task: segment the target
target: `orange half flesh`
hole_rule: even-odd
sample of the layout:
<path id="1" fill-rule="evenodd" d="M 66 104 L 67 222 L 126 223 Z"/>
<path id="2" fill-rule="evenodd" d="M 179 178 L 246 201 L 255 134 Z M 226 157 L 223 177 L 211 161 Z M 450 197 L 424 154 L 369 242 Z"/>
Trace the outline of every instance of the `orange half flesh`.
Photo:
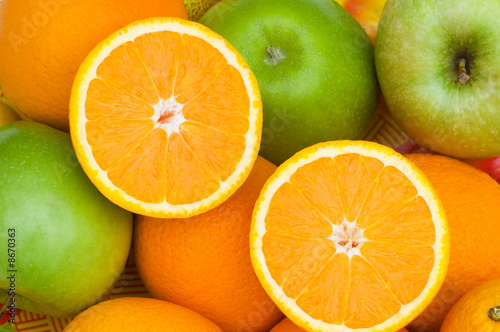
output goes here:
<path id="1" fill-rule="evenodd" d="M 185 217 L 203 212 L 226 200 L 245 180 L 257 156 L 262 122 L 262 106 L 255 78 L 241 56 L 227 42 L 210 30 L 196 23 L 174 18 L 158 18 L 136 22 L 115 33 L 90 53 L 78 72 L 72 93 L 70 117 L 71 132 L 76 152 L 83 167 L 89 177 L 105 196 L 117 204 L 136 213 L 157 217 Z"/>
<path id="2" fill-rule="evenodd" d="M 395 331 L 405 326 L 422 311 L 435 295 L 443 281 L 449 256 L 449 241 L 446 219 L 441 205 L 428 181 L 414 165 L 391 149 L 374 143 L 341 141 L 319 144 L 302 151 L 283 164 L 267 182 L 256 205 L 253 218 L 251 238 L 252 261 L 261 282 L 283 312 L 298 325 L 311 331 Z"/>

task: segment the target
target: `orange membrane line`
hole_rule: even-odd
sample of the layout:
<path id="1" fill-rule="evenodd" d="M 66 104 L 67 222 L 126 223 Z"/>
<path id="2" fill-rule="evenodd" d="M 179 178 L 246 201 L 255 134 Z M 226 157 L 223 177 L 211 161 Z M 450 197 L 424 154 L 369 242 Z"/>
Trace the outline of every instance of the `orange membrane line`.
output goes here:
<path id="1" fill-rule="evenodd" d="M 339 197 L 339 201 L 342 208 L 344 220 L 347 220 L 345 215 L 347 210 L 346 209 L 344 205 L 344 203 L 339 190 L 339 191 L 338 192 Z M 336 185 L 338 189 L 340 189 L 341 188 L 339 183 L 338 176 L 337 167 L 335 167 L 334 166 L 332 172 L 333 170 Z M 335 159 L 334 157 L 331 157 L 333 164 L 334 165 L 336 166 Z"/>
<path id="2" fill-rule="evenodd" d="M 333 222 L 329 220 L 326 216 L 324 216 L 322 212 L 306 197 L 304 195 L 297 185 L 294 184 L 290 181 L 287 182 L 299 193 L 299 195 L 304 199 L 304 203 L 305 203 L 310 206 L 316 211 L 317 211 L 319 215 L 329 223 L 331 224 L 335 224 Z M 331 230 L 333 233 L 333 228 Z"/>
<path id="3" fill-rule="evenodd" d="M 344 306 L 343 319 L 342 324 L 345 325 L 345 321 L 347 314 L 350 296 L 351 296 L 350 292 L 352 285 L 352 260 L 353 259 L 349 258 L 349 265 L 348 267 L 349 275 L 348 279 L 349 278 L 346 296 L 344 298 Z"/>
<path id="4" fill-rule="evenodd" d="M 173 84 L 172 89 L 172 95 L 176 100 L 175 91 L 176 83 L 178 75 L 179 67 L 179 62 L 177 58 L 175 57 L 174 56 L 175 63 L 173 64 L 175 67 L 175 74 L 172 83 Z M 181 50 L 185 47 L 185 44 L 183 38 L 183 34 L 180 34 Z"/>
<path id="5" fill-rule="evenodd" d="M 379 180 L 383 170 L 387 167 L 384 165 L 377 175 L 373 180 L 373 181 L 370 186 L 370 187 L 365 196 L 362 204 L 360 208 L 359 209 L 358 213 L 354 219 L 355 222 L 359 217 L 365 207 L 367 201 L 373 191 L 375 187 L 379 182 L 377 181 Z"/>
<path id="6" fill-rule="evenodd" d="M 141 102 L 145 104 L 151 105 L 149 102 L 142 99 L 136 95 L 133 94 L 118 85 L 111 82 L 101 77 L 97 76 L 97 73 L 96 75 L 96 79 L 95 77 L 92 81 L 97 79 L 103 82 L 107 82 L 104 84 L 106 84 L 115 88 L 120 91 L 136 100 Z M 144 118 L 146 120 L 150 118 Z M 86 119 L 89 121 L 91 120 Z"/>
<path id="7" fill-rule="evenodd" d="M 121 157 L 115 162 L 108 167 L 109 168 L 103 171 L 109 171 L 113 166 L 122 161 L 126 158 L 125 157 L 129 156 L 132 151 L 136 148 L 147 138 L 154 133 L 155 128 L 153 128 L 132 146 L 130 150 L 129 150 Z"/>
<path id="8" fill-rule="evenodd" d="M 396 214 L 400 212 L 412 201 L 416 199 L 421 196 L 418 194 L 414 196 L 405 201 L 402 205 L 401 203 L 401 207 L 399 210 L 395 211 L 395 215 Z M 383 222 L 388 218 L 384 218 L 380 219 L 371 224 L 363 230 L 365 231 L 373 227 L 378 225 L 379 223 Z M 379 242 L 385 242 L 383 241 L 376 241 Z"/>
<path id="9" fill-rule="evenodd" d="M 395 298 L 400 305 L 403 306 L 403 304 L 399 299 L 394 293 L 392 289 L 390 287 L 386 282 L 381 274 L 378 269 L 377 269 L 373 266 L 371 262 L 368 261 L 365 257 L 361 255 L 360 257 L 371 267 L 373 268 L 373 269 L 380 278 L 382 282 L 386 287 L 389 291 L 391 295 Z"/>
<path id="10" fill-rule="evenodd" d="M 284 237 L 287 237 L 299 240 L 311 241 L 312 240 L 326 240 L 323 238 L 316 237 L 314 238 L 307 238 L 295 235 L 296 234 L 287 234 L 274 231 L 273 234 Z"/>
<path id="11" fill-rule="evenodd" d="M 412 245 L 408 245 L 408 247 L 413 247 L 422 248 L 429 247 L 433 248 L 434 246 L 435 245 L 421 244 L 410 244 Z M 367 242 L 377 243 L 388 244 L 388 245 L 393 244 L 393 242 L 387 241 L 377 240 L 367 239 L 366 243 Z"/>
<path id="12" fill-rule="evenodd" d="M 282 281 L 282 286 L 284 287 L 290 279 L 298 267 L 299 263 L 299 260 L 296 260 L 296 261 L 289 269 L 287 274 L 283 276 Z M 285 235 L 281 235 L 279 236 L 285 237 L 289 237 L 293 238 L 293 237 Z M 309 240 L 308 238 L 307 240 Z"/>
<path id="13" fill-rule="evenodd" d="M 159 166 L 161 166 L 161 171 L 163 179 L 165 186 L 164 198 L 163 202 L 167 202 L 167 201 L 168 181 L 166 173 L 166 167 L 169 148 L 170 142 L 170 135 L 167 134 L 166 137 L 167 137 L 167 141 L 165 145 L 165 149 L 164 154 L 165 156 L 166 157 L 162 158 L 163 164 Z"/>
<path id="14" fill-rule="evenodd" d="M 152 75 L 147 65 L 143 56 L 135 43 L 135 39 L 133 42 L 132 40 L 132 46 L 133 44 L 136 53 L 138 57 L 141 61 L 141 63 L 143 67 L 147 73 L 152 86 L 153 86 L 156 92 L 157 98 L 158 96 L 158 102 L 160 99 L 160 94 L 158 90 L 158 88 L 155 83 Z"/>
<path id="15" fill-rule="evenodd" d="M 283 276 L 282 281 L 283 285 L 280 286 L 282 286 L 286 285 L 289 280 L 290 279 L 293 272 L 294 271 L 295 271 L 299 263 L 298 259 L 289 269 L 287 274 Z M 287 235 L 281 235 L 279 236 L 287 237 Z M 271 271 L 269 271 L 270 273 L 271 275 Z M 273 278 L 274 280 L 274 277 Z"/>
<path id="16" fill-rule="evenodd" d="M 216 76 L 215 74 L 212 80 L 206 85 L 202 91 L 193 98 L 187 101 L 187 102 L 183 104 L 184 106 L 188 104 L 193 100 L 197 98 L 200 94 L 204 92 L 210 84 L 214 82 L 217 77 L 222 73 L 225 66 L 223 66 Z M 179 94 L 175 95 L 175 83 L 177 80 L 177 78 L 179 63 L 177 60 L 176 75 L 174 79 L 174 83 L 173 90 L 172 88 L 174 98 L 178 98 Z M 181 34 L 181 42 L 183 47 L 187 47 L 185 39 L 184 34 Z M 201 40 L 205 42 L 207 42 L 202 39 Z"/>
<path id="17" fill-rule="evenodd" d="M 224 130 L 222 129 L 211 126 L 197 121 L 186 119 L 185 122 L 190 122 L 190 123 L 205 127 L 206 128 L 216 131 L 226 134 L 236 136 L 245 136 L 243 135 L 235 134 Z"/>
<path id="18" fill-rule="evenodd" d="M 328 303 L 327 304 L 325 312 L 330 312 L 334 296 L 334 294 L 330 294 Z M 325 265 L 326 267 L 332 261 L 335 259 L 335 255 L 337 255 L 337 253 L 335 253 Z"/>
<path id="19" fill-rule="evenodd" d="M 227 66 L 231 66 L 228 61 L 228 63 L 227 64 L 223 66 L 217 74 L 213 76 L 212 80 L 208 83 L 205 86 L 197 95 L 190 99 L 185 103 L 183 105 L 185 106 L 192 102 L 193 101 L 208 89 L 208 87 L 224 72 L 224 68 Z"/>
<path id="20" fill-rule="evenodd" d="M 182 134 L 182 132 L 181 132 L 178 134 L 186 147 L 193 156 L 204 168 L 207 172 L 211 174 L 216 178 L 218 179 L 220 183 L 221 183 L 225 182 L 223 181 L 210 169 L 202 162 L 194 151 L 193 151 L 191 146 L 187 143 Z"/>
<path id="21" fill-rule="evenodd" d="M 310 286 L 316 278 L 318 278 L 321 274 L 326 268 L 330 262 L 334 259 L 336 254 L 335 254 L 331 256 L 321 268 L 321 269 L 318 270 L 317 273 L 309 278 L 308 279 L 309 283 L 306 284 L 306 285 L 302 291 L 298 294 L 294 300 L 295 300 L 301 296 L 302 294 L 308 290 L 309 290 Z"/>

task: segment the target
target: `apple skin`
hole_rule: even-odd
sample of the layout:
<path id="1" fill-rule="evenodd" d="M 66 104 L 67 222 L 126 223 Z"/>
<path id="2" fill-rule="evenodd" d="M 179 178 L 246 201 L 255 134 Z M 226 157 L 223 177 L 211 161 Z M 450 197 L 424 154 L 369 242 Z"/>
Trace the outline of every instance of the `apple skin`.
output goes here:
<path id="1" fill-rule="evenodd" d="M 374 66 L 373 47 L 367 34 L 354 18 L 336 2 L 328 0 L 223 0 L 215 5 L 201 18 L 200 22 L 221 35 L 240 52 L 257 78 L 263 102 L 263 128 L 260 155 L 278 165 L 298 151 L 318 142 L 341 139 L 357 139 L 371 122 L 375 114 L 380 94 Z M 284 57 L 274 63 L 270 56 L 270 47 L 277 48 Z"/>
<path id="2" fill-rule="evenodd" d="M 4 274 L 0 280 L 0 299 L 5 299 L 10 283 L 5 274 L 13 268 L 8 266 L 8 229 L 15 229 L 16 275 L 15 284 L 16 292 L 15 303 L 18 308 L 60 317 L 73 315 L 95 303 L 119 277 L 127 260 L 131 244 L 133 215 L 111 203 L 94 187 L 79 165 L 71 143 L 70 135 L 44 125 L 32 122 L 18 121 L 0 128 L 0 246 L 0 269 Z"/>
<path id="3" fill-rule="evenodd" d="M 473 1 L 467 0 L 444 1 L 440 0 L 389 0 L 383 12 L 377 34 L 375 55 L 378 78 L 390 112 L 408 136 L 422 145 L 437 152 L 454 157 L 470 159 L 482 159 L 500 155 L 500 33 L 500 2 L 496 0 Z M 471 79 L 465 84 L 457 83 L 459 58 L 465 58 L 467 72 Z"/>

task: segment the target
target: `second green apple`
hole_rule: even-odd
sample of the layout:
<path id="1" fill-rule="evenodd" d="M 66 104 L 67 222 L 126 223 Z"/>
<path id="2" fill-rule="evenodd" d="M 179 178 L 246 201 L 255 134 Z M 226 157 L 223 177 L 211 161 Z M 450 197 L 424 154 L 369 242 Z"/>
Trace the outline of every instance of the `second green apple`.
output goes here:
<path id="1" fill-rule="evenodd" d="M 200 22 L 223 36 L 242 54 L 257 78 L 264 106 L 264 122 L 260 155 L 278 165 L 301 149 L 322 141 L 359 138 L 374 117 L 379 98 L 379 90 L 374 66 L 373 47 L 368 36 L 356 20 L 343 8 L 334 1 L 326 0 L 224 0 L 205 13 Z"/>
<path id="2" fill-rule="evenodd" d="M 392 115 L 409 137 L 426 147 L 442 154 L 458 158 L 473 159 L 491 158 L 500 155 L 500 0 L 473 1 L 469 0 L 438 1 L 432 0 L 389 0 L 384 8 L 377 34 L 375 58 L 378 76 L 387 105 Z"/>

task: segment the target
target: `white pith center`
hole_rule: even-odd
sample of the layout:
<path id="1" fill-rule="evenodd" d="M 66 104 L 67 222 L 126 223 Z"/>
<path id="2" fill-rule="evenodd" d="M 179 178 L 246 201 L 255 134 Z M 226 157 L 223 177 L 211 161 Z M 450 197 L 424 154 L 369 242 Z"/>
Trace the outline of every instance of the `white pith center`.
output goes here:
<path id="1" fill-rule="evenodd" d="M 185 122 L 186 120 L 183 115 L 182 110 L 184 105 L 179 103 L 175 100 L 174 95 L 167 100 L 160 99 L 158 103 L 153 106 L 155 112 L 152 118 L 155 124 L 155 128 L 161 128 L 165 130 L 169 136 L 175 133 L 179 133 L 181 124 Z"/>
<path id="2" fill-rule="evenodd" d="M 340 225 L 332 225 L 332 235 L 328 238 L 335 243 L 337 253 L 346 253 L 350 259 L 355 255 L 360 255 L 361 257 L 360 248 L 361 244 L 366 241 L 363 235 L 363 230 L 357 227 L 355 221 L 351 222 L 346 220 Z"/>

